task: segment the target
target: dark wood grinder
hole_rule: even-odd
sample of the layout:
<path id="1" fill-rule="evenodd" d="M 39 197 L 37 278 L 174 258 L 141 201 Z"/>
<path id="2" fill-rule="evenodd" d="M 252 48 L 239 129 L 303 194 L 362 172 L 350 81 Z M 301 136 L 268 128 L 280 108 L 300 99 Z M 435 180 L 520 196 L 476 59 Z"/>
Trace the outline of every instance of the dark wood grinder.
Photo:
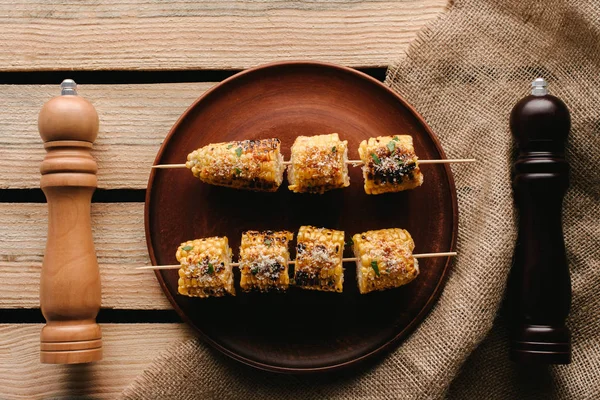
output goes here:
<path id="1" fill-rule="evenodd" d="M 518 362 L 528 362 L 550 364 L 568 364 L 571 358 L 570 331 L 565 325 L 571 302 L 571 287 L 562 228 L 562 202 L 569 183 L 569 167 L 564 155 L 566 141 L 570 128 L 570 116 L 566 105 L 558 98 L 548 94 L 545 79 L 538 78 L 532 84 L 531 94 L 518 102 L 511 112 L 510 127 L 518 145 L 519 154 L 515 163 L 513 183 L 515 202 L 519 212 L 519 222 L 518 241 L 509 286 L 509 301 L 511 312 L 511 360 Z"/>

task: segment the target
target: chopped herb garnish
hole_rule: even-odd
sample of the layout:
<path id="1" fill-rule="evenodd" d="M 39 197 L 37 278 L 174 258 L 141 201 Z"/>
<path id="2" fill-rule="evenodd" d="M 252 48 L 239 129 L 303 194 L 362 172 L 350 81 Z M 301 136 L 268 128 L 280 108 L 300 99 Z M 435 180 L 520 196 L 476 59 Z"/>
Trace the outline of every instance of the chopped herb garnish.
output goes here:
<path id="1" fill-rule="evenodd" d="M 242 151 L 243 151 L 241 147 L 238 147 L 235 151 L 236 155 L 239 157 L 241 157 Z"/>
<path id="2" fill-rule="evenodd" d="M 393 140 L 391 141 L 387 144 L 387 147 L 391 154 L 392 153 L 393 153 L 395 149 L 395 143 Z"/>
<path id="3" fill-rule="evenodd" d="M 227 149 L 231 149 L 233 146 L 233 144 L 229 144 L 227 147 Z"/>
<path id="4" fill-rule="evenodd" d="M 333 146 L 331 151 L 333 152 L 331 153 L 336 153 L 337 151 L 337 147 L 335 146 Z"/>
<path id="5" fill-rule="evenodd" d="M 376 276 L 380 276 L 379 268 L 377 262 L 378 261 L 372 261 L 371 264 L 371 266 L 375 272 Z"/>
<path id="6" fill-rule="evenodd" d="M 242 170 L 236 167 L 235 166 L 234 171 L 237 177 L 238 176 L 241 174 Z"/>
<path id="7" fill-rule="evenodd" d="M 212 264 L 210 263 L 208 263 L 208 267 L 207 272 L 208 274 L 212 274 L 214 273 L 214 269 Z"/>
<path id="8" fill-rule="evenodd" d="M 271 246 L 272 242 L 272 240 L 267 238 L 267 239 L 264 240 L 264 244 L 268 246 Z"/>
<path id="9" fill-rule="evenodd" d="M 398 136 L 394 136 L 392 140 L 397 141 L 399 141 L 399 137 Z"/>
<path id="10" fill-rule="evenodd" d="M 255 275 L 258 273 L 258 267 L 253 267 L 251 268 L 251 272 L 254 276 Z"/>
<path id="11" fill-rule="evenodd" d="M 371 156 L 375 164 L 379 165 L 380 163 L 381 165 L 381 160 L 379 158 L 375 153 L 371 153 Z"/>
<path id="12" fill-rule="evenodd" d="M 353 246 L 354 244 L 353 240 L 352 239 L 351 237 L 345 244 L 347 246 Z"/>
<path id="13" fill-rule="evenodd" d="M 187 251 L 189 251 L 193 249 L 193 246 L 187 245 L 183 247 L 182 250 Z"/>

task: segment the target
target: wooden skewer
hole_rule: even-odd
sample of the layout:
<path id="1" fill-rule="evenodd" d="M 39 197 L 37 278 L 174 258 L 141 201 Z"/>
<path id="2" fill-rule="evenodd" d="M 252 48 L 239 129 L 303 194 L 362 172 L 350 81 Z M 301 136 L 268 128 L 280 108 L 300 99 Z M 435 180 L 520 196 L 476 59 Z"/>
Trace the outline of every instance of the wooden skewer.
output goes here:
<path id="1" fill-rule="evenodd" d="M 414 254 L 413 257 L 417 259 L 423 258 L 427 258 L 452 256 L 456 256 L 458 254 L 455 252 L 441 252 L 439 253 L 432 253 Z M 177 264 L 177 265 L 148 266 L 137 267 L 136 270 L 161 270 L 180 269 L 181 265 Z M 355 258 L 343 258 L 341 262 L 355 262 L 359 259 Z M 229 264 L 233 267 L 239 267 L 240 263 L 234 262 Z M 295 260 L 290 260 L 287 264 L 295 264 Z"/>
<path id="2" fill-rule="evenodd" d="M 438 160 L 419 160 L 418 163 L 423 165 L 428 164 L 437 164 L 456 163 L 470 163 L 478 161 L 475 159 L 440 159 Z"/>
<path id="3" fill-rule="evenodd" d="M 154 165 L 153 164 L 152 169 L 169 169 L 182 168 L 186 168 L 186 164 L 163 164 L 159 165 Z"/>
<path id="4" fill-rule="evenodd" d="M 424 258 L 446 257 L 452 257 L 457 255 L 457 252 L 442 252 L 438 253 L 428 253 L 416 254 L 412 256 L 417 259 Z"/>
<path id="5" fill-rule="evenodd" d="M 437 160 L 419 160 L 418 163 L 423 165 L 428 164 L 438 164 L 461 163 L 467 163 L 476 162 L 476 159 L 441 159 Z M 186 164 L 162 164 L 160 165 L 154 165 L 150 168 L 155 169 L 165 169 L 186 168 Z M 363 164 L 362 160 L 347 160 L 346 164 L 354 166 L 358 166 Z M 291 165 L 291 161 L 285 161 L 281 164 L 286 165 Z"/>

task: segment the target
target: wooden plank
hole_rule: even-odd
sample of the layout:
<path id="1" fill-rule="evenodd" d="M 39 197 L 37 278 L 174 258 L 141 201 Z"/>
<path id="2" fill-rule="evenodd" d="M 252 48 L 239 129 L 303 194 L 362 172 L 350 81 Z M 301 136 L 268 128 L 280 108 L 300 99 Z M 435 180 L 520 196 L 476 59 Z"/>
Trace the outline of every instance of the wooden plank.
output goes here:
<path id="1" fill-rule="evenodd" d="M 308 59 L 326 61 L 355 66 L 385 66 L 402 52 L 415 37 L 418 30 L 445 9 L 448 0 L 360 1 L 342 0 L 320 0 L 305 2 L 258 0 L 250 2 L 229 0 L 158 2 L 150 0 L 111 1 L 74 3 L 59 0 L 15 1 L 1 0 L 0 5 L 0 31 L 3 39 L 0 44 L 0 69 L 4 71 L 134 69 L 152 70 L 165 69 L 212 69 L 245 68 L 274 60 Z"/>
<path id="2" fill-rule="evenodd" d="M 99 165 L 98 179 L 100 188 L 145 188 L 152 163 L 163 140 L 179 116 L 205 91 L 215 83 L 186 83 L 178 84 L 102 85 L 81 85 L 78 92 L 93 103 L 98 112 L 100 120 L 100 131 L 92 152 Z M 46 153 L 37 128 L 38 114 L 44 103 L 59 93 L 58 85 L 0 85 L 0 103 L 3 111 L 0 120 L 0 171 L 0 188 L 38 188 L 40 178 L 39 167 Z"/>
<path id="3" fill-rule="evenodd" d="M 171 309 L 170 304 L 164 295 L 152 271 L 135 271 L 135 266 L 150 265 L 146 246 L 143 213 L 143 203 L 93 203 L 92 208 L 92 222 L 95 246 L 100 268 L 102 287 L 102 308 L 133 309 Z M 39 308 L 39 288 L 40 274 L 47 232 L 47 205 L 43 204 L 0 203 L 0 294 L 0 308 Z"/>
<path id="4" fill-rule="evenodd" d="M 42 324 L 0 324 L 0 399 L 33 399 L 80 396 L 93 396 L 93 398 L 114 398 L 151 364 L 155 357 L 193 335 L 190 329 L 185 324 L 101 324 L 103 335 L 104 359 L 97 363 L 74 365 L 58 365 L 40 364 L 39 359 L 39 336 Z"/>

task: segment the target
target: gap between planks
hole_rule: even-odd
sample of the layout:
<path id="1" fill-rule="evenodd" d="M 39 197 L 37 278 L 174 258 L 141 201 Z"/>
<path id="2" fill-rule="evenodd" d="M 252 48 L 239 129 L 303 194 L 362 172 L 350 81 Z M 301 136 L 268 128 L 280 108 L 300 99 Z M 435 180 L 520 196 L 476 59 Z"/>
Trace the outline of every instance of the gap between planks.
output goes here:
<path id="1" fill-rule="evenodd" d="M 79 85 L 89 85 L 93 84 L 112 85 L 135 84 L 168 84 L 181 83 L 218 82 L 228 78 L 242 71 L 238 69 L 207 70 L 203 69 L 193 70 L 176 70 L 162 69 L 153 71 L 131 70 L 85 70 L 12 72 L 0 71 L 0 84 L 35 85 L 55 85 L 66 79 L 73 79 Z M 382 82 L 386 79 L 387 67 L 362 68 L 358 67 L 356 69 Z"/>

